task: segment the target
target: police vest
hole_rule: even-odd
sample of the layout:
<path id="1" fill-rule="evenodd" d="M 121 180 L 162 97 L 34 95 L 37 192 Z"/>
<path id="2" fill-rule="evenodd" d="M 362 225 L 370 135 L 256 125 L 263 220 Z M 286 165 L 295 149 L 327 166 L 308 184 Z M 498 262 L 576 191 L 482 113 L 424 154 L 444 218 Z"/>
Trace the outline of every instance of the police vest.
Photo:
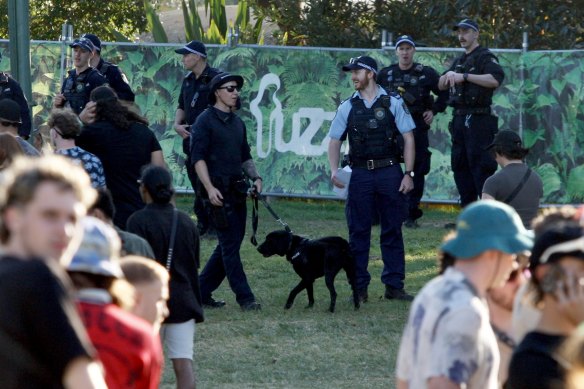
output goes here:
<path id="1" fill-rule="evenodd" d="M 91 73 L 96 70 L 90 67 L 91 71 L 85 71 L 76 77 L 75 70 L 70 70 L 68 74 L 63 91 L 63 95 L 65 96 L 66 102 L 75 113 L 79 114 L 90 100 L 86 88 L 86 80 Z"/>
<path id="2" fill-rule="evenodd" d="M 492 97 L 495 89 L 490 88 L 486 88 L 471 82 L 465 82 L 456 87 L 455 107 L 480 108 L 484 108 L 489 107 L 492 103 Z M 465 58 L 464 62 L 462 62 L 462 56 L 456 59 L 453 67 L 457 73 L 479 74 L 483 74 L 483 66 L 486 61 L 493 60 L 498 61 L 497 57 L 485 47 L 478 47 L 475 51 Z"/>
<path id="3" fill-rule="evenodd" d="M 387 91 L 400 94 L 407 104 L 411 114 L 420 113 L 432 108 L 433 99 L 424 89 L 420 83 L 424 76 L 423 72 L 424 66 L 418 63 L 414 63 L 412 73 L 404 73 L 397 64 L 391 65 L 388 70 L 386 80 L 381 80 L 381 85 L 386 87 Z M 399 89 L 403 87 L 403 91 Z"/>
<path id="4" fill-rule="evenodd" d="M 370 109 L 366 107 L 363 100 L 357 96 L 350 99 L 352 107 L 348 118 L 346 131 L 349 139 L 351 161 L 360 160 L 394 158 L 399 158 L 399 150 L 397 144 L 397 133 L 399 132 L 395 123 L 395 118 L 389 109 L 391 102 L 389 95 L 383 95 L 377 99 Z"/>

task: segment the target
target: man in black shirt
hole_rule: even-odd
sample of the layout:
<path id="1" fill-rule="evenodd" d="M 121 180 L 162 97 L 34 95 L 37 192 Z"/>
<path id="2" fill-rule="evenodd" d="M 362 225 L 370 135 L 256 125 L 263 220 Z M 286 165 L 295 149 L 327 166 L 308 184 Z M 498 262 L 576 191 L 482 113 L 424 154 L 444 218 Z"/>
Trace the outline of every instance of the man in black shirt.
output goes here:
<path id="1" fill-rule="evenodd" d="M 186 155 L 185 168 L 194 191 L 198 192 L 197 178 L 191 158 L 190 147 L 192 127 L 199 115 L 208 107 L 209 83 L 220 71 L 209 66 L 207 62 L 207 54 L 205 45 L 198 41 L 192 41 L 174 52 L 183 56 L 182 61 L 185 69 L 189 71 L 184 78 L 180 92 L 178 106 L 175 114 L 174 129 L 183 140 L 183 151 Z M 197 217 L 198 227 L 202 236 L 211 228 L 209 217 L 199 193 L 195 193 L 194 211 Z"/>
<path id="2" fill-rule="evenodd" d="M 19 105 L 20 111 L 20 115 L 22 122 L 18 129 L 18 135 L 26 139 L 29 137 L 32 126 L 31 114 L 28 102 L 21 87 L 17 81 L 13 79 L 10 75 L 4 72 L 0 72 L 0 100 L 7 98 L 13 100 Z M 2 56 L 0 52 L 0 63 L 2 59 Z"/>
<path id="3" fill-rule="evenodd" d="M 478 24 L 470 19 L 465 19 L 454 26 L 454 30 L 458 32 L 458 37 L 461 47 L 465 49 L 465 53 L 454 61 L 449 70 L 441 76 L 438 85 L 441 90 L 450 90 L 449 104 L 453 107 L 453 119 L 449 126 L 452 139 L 451 162 L 454 178 L 460 197 L 461 206 L 463 207 L 480 198 L 485 180 L 497 170 L 497 163 L 486 148 L 493 140 L 498 130 L 497 117 L 491 113 L 492 96 L 495 89 L 500 86 L 504 78 L 504 72 L 497 59 L 487 48 L 480 46 L 478 42 L 479 32 Z"/>
<path id="4" fill-rule="evenodd" d="M 243 310 L 257 310 L 261 308 L 250 288 L 242 265 L 239 251 L 245 234 L 246 216 L 247 179 L 243 176 L 242 171 L 251 179 L 258 194 L 262 189 L 262 182 L 251 156 L 244 123 L 234 112 L 238 106 L 239 92 L 243 84 L 242 76 L 222 73 L 213 78 L 209 87 L 209 103 L 213 105 L 199 116 L 195 123 L 191 141 L 191 159 L 205 192 L 205 196 L 211 207 L 218 238 L 218 244 L 200 275 L 201 293 L 203 304 L 209 307 L 220 307 L 226 304 L 222 301 L 213 300 L 212 295 L 226 277 L 236 296 L 236 300 Z"/>
<path id="5" fill-rule="evenodd" d="M 395 47 L 398 62 L 380 70 L 377 79 L 378 84 L 384 87 L 387 91 L 400 94 L 406 103 L 409 111 L 417 127 L 413 130 L 415 143 L 415 160 L 413 172 L 413 181 L 414 187 L 409 194 L 408 203 L 408 217 L 404 223 L 407 228 L 418 228 L 417 220 L 424 214 L 419 207 L 424 190 L 425 176 L 430 172 L 431 156 L 429 145 L 428 132 L 433 121 L 434 115 L 445 110 L 448 97 L 448 92 L 438 90 L 439 75 L 433 68 L 414 62 L 414 56 L 416 52 L 416 46 L 412 36 L 404 35 L 397 39 Z M 431 93 L 439 98 L 435 101 Z"/>
<path id="6" fill-rule="evenodd" d="M 95 196 L 89 178 L 82 168 L 73 164 L 61 156 L 47 156 L 36 159 L 17 159 L 3 174 L 3 183 L 0 187 L 0 240 L 3 248 L 0 258 L 0 365 L 1 388 L 59 388 L 63 387 L 106 388 L 100 368 L 94 360 L 95 354 L 71 298 L 70 282 L 61 266 L 67 264 L 81 237 L 76 232 L 76 226 Z"/>

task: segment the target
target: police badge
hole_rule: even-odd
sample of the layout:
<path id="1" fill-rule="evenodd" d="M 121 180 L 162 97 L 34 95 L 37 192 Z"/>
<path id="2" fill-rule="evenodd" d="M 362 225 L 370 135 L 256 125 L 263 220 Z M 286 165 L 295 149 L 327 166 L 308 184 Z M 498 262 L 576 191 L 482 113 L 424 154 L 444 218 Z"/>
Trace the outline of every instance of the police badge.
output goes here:
<path id="1" fill-rule="evenodd" d="M 376 108 L 374 111 L 374 115 L 377 120 L 380 121 L 384 119 L 386 114 L 386 113 L 384 108 Z"/>

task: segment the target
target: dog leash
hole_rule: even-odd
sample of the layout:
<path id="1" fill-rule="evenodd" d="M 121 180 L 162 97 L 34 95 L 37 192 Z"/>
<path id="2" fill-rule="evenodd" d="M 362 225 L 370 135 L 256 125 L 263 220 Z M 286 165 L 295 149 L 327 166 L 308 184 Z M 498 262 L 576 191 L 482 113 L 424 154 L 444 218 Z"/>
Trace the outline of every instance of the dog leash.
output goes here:
<path id="1" fill-rule="evenodd" d="M 262 194 L 255 192 L 251 192 L 252 202 L 252 235 L 249 241 L 256 247 L 258 243 L 256 237 L 257 229 L 259 221 L 259 209 L 258 200 L 262 202 L 262 203 L 278 223 L 280 223 L 290 235 L 292 231 L 286 222 L 285 222 L 279 217 L 268 203 L 265 198 Z"/>

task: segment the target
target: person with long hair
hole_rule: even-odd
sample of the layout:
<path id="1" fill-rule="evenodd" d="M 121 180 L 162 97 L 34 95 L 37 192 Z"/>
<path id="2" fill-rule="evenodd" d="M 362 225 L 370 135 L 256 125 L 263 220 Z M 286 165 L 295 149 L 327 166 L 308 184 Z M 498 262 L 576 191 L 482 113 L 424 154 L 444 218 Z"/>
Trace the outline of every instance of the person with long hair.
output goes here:
<path id="1" fill-rule="evenodd" d="M 126 225 L 127 218 L 134 212 L 144 207 L 144 203 L 140 196 L 138 182 L 142 167 L 149 164 L 165 166 L 164 159 L 160 145 L 155 135 L 148 126 L 148 120 L 131 110 L 121 103 L 113 90 L 105 85 L 92 90 L 91 101 L 88 105 L 87 110 L 93 113 L 90 123 L 85 125 L 76 142 L 80 147 L 96 155 L 102 162 L 106 178 L 106 184 L 113 197 L 115 207 L 117 211 L 114 220 L 115 225 L 123 229 Z"/>

